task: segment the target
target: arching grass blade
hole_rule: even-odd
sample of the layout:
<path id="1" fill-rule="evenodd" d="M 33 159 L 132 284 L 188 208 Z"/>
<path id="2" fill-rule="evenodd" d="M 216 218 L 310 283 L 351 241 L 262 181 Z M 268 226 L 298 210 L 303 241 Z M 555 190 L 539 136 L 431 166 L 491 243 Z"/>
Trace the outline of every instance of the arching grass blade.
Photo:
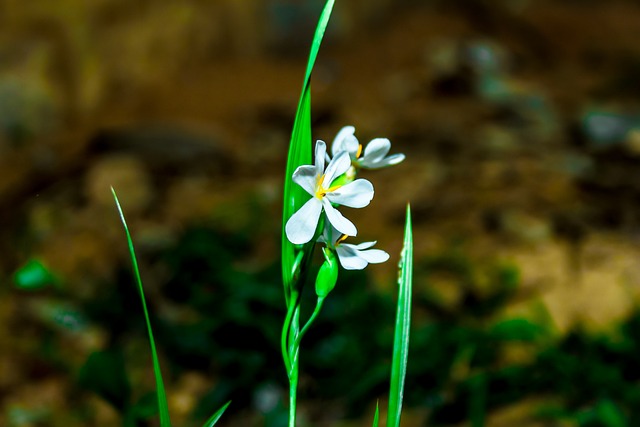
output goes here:
<path id="1" fill-rule="evenodd" d="M 165 390 L 153 335 L 141 279 L 133 243 L 122 209 L 115 191 L 112 187 L 111 189 L 126 235 L 133 269 L 142 303 L 147 329 L 151 349 L 156 386 L 156 390 L 161 427 L 171 427 L 170 419 Z"/>

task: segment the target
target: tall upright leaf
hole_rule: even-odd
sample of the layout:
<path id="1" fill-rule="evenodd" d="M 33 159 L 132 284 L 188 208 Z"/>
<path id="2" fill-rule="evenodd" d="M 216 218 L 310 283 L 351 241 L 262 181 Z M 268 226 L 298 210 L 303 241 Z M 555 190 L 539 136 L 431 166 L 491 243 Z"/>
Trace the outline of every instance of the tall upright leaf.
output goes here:
<path id="1" fill-rule="evenodd" d="M 282 229 L 282 257 L 283 279 L 287 303 L 293 281 L 293 270 L 296 254 L 294 245 L 287 240 L 284 226 L 288 220 L 310 197 L 302 188 L 292 182 L 292 176 L 297 167 L 306 164 L 311 164 L 312 158 L 310 79 L 318 52 L 323 38 L 335 0 L 328 0 L 325 5 L 320 17 L 313 40 L 299 102 L 296 113 L 291 137 L 284 183 L 283 220 Z"/>
<path id="2" fill-rule="evenodd" d="M 411 308 L 413 257 L 413 241 L 410 208 L 407 204 L 404 238 L 404 244 L 401 257 L 398 283 L 399 285 L 393 353 L 388 413 L 386 426 L 391 427 L 398 427 L 400 423 L 409 346 L 409 340 Z"/>
<path id="3" fill-rule="evenodd" d="M 112 187 L 111 189 L 126 235 L 133 269 L 141 299 L 151 349 L 156 386 L 156 392 L 157 396 L 161 427 L 171 427 L 170 419 L 165 390 L 153 335 L 142 283 L 134 248 L 131 236 L 120 204 L 115 191 Z"/>

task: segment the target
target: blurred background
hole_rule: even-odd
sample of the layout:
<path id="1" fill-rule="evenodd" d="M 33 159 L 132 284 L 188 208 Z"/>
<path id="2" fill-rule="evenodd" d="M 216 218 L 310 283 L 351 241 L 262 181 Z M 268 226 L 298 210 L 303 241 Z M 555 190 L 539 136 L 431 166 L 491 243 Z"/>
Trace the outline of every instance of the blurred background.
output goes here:
<path id="1" fill-rule="evenodd" d="M 640 426 L 640 175 L 640 5 L 634 0 L 338 0 L 314 73 L 312 91 L 314 137 L 330 141 L 343 125 L 355 125 L 361 142 L 386 136 L 408 159 L 392 169 L 362 174 L 374 183 L 377 195 L 369 208 L 346 212 L 360 230 L 357 241 L 375 240 L 393 256 L 388 263 L 344 274 L 304 345 L 300 391 L 302 426 L 369 426 L 377 398 L 385 406 L 393 330 L 396 267 L 401 246 L 405 202 L 412 201 L 416 247 L 413 327 L 403 422 L 404 426 Z M 312 35 L 322 0 L 127 1 L 123 0 L 0 1 L 0 278 L 0 426 L 154 426 L 154 381 L 142 312 L 130 266 L 125 238 L 108 186 L 117 188 L 137 248 L 175 425 L 197 426 L 226 400 L 234 400 L 220 426 L 285 426 L 287 380 L 278 349 L 284 309 L 279 262 L 281 195 L 286 152 Z"/>

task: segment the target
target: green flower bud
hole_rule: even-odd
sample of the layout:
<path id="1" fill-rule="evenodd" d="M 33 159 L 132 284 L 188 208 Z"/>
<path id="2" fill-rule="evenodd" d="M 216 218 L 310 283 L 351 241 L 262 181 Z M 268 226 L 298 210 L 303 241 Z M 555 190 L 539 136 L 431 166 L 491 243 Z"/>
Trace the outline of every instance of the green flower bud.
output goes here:
<path id="1" fill-rule="evenodd" d="M 343 186 L 348 184 L 355 180 L 355 179 L 357 175 L 357 171 L 355 167 L 354 166 L 350 166 L 348 170 L 346 172 L 335 179 L 333 181 L 331 184 L 332 188 L 334 186 Z"/>
<path id="2" fill-rule="evenodd" d="M 325 260 L 320 268 L 317 276 L 315 285 L 316 293 L 319 298 L 324 298 L 332 291 L 336 284 L 338 275 L 338 264 L 335 252 L 328 248 L 323 248 Z"/>

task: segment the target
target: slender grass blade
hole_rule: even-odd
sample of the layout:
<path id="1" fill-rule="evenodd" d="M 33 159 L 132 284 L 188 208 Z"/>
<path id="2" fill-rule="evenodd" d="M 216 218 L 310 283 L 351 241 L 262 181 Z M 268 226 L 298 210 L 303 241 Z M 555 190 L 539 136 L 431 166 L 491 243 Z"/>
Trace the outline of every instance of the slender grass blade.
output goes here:
<path id="1" fill-rule="evenodd" d="M 379 427 L 379 402 L 376 403 L 376 408 L 372 425 L 372 427 Z"/>
<path id="2" fill-rule="evenodd" d="M 229 401 L 224 405 L 215 413 L 209 418 L 203 426 L 204 427 L 213 427 L 221 417 L 226 410 L 229 405 L 230 405 L 231 401 Z"/>
<path id="3" fill-rule="evenodd" d="M 303 90 L 309 85 L 309 81 L 322 40 L 334 5 L 334 0 L 327 0 L 321 14 L 314 36 L 307 66 L 303 88 Z"/>
<path id="4" fill-rule="evenodd" d="M 398 299 L 396 316 L 390 390 L 387 423 L 387 427 L 398 427 L 400 423 L 409 345 L 409 339 L 411 308 L 413 257 L 413 241 L 410 208 L 407 204 L 404 244 L 400 263 Z"/>
<path id="5" fill-rule="evenodd" d="M 112 187 L 111 189 L 126 235 L 133 269 L 142 303 L 152 355 L 154 372 L 156 383 L 156 389 L 160 419 L 160 423 L 161 427 L 171 427 L 170 419 L 167 402 L 166 394 L 162 377 L 160 364 L 158 358 L 152 331 L 151 324 L 144 294 L 142 282 L 131 236 L 120 204 L 115 191 Z"/>
<path id="6" fill-rule="evenodd" d="M 289 242 L 285 233 L 285 225 L 288 220 L 310 197 L 304 190 L 292 181 L 292 176 L 297 167 L 307 164 L 311 164 L 312 158 L 311 109 L 310 79 L 318 52 L 334 5 L 334 0 L 328 0 L 323 9 L 313 39 L 300 98 L 295 117 L 289 149 L 284 184 L 283 218 L 282 231 L 282 258 L 283 280 L 287 305 L 289 301 L 290 292 L 294 283 L 295 245 Z"/>

